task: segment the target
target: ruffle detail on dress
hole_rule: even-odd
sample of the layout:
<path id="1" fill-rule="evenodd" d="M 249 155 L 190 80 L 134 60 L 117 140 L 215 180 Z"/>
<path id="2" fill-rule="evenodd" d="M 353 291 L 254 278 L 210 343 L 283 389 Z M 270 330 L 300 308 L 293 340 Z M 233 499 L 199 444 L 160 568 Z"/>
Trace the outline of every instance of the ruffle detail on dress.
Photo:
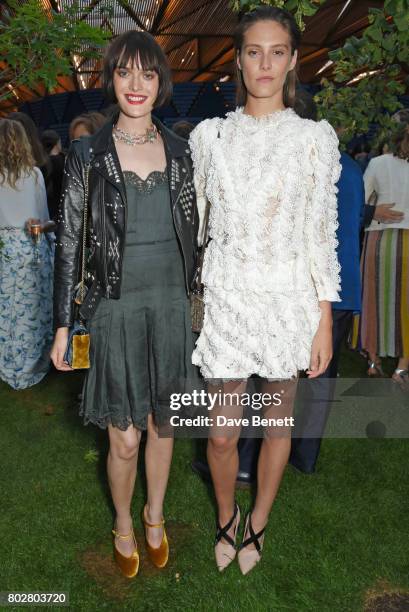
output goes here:
<path id="1" fill-rule="evenodd" d="M 193 364 L 200 365 L 202 374 L 207 379 L 217 378 L 230 379 L 248 378 L 252 374 L 271 379 L 290 378 L 296 375 L 298 371 L 309 367 L 312 340 L 317 330 L 320 318 L 320 310 L 314 297 L 307 299 L 304 295 L 288 296 L 259 295 L 256 300 L 252 294 L 210 289 L 206 287 L 204 296 L 205 302 L 205 318 L 202 332 L 196 344 L 192 359 Z"/>
<path id="2" fill-rule="evenodd" d="M 337 207 L 337 183 L 340 173 L 338 141 L 333 129 L 324 121 L 318 123 L 302 119 L 290 108 L 259 118 L 254 118 L 237 109 L 223 120 L 215 119 L 204 121 L 192 132 L 191 143 L 195 174 L 200 196 L 210 201 L 209 232 L 210 240 L 205 253 L 202 279 L 206 289 L 206 313 L 202 332 L 193 355 L 193 363 L 200 366 L 203 377 L 231 379 L 257 374 L 270 379 L 293 377 L 298 370 L 309 367 L 311 344 L 320 319 L 319 300 L 339 301 L 340 277 L 336 251 Z"/>

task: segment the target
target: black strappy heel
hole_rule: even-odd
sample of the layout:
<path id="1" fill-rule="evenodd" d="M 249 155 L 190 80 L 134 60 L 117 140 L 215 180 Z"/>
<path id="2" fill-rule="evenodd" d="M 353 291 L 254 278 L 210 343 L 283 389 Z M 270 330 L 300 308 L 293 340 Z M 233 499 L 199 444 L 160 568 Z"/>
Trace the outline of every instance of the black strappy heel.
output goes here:
<path id="1" fill-rule="evenodd" d="M 266 526 L 257 533 L 254 532 L 251 521 L 251 511 L 247 515 L 245 523 L 245 529 L 244 533 L 249 532 L 250 536 L 243 540 L 239 547 L 238 562 L 243 575 L 247 574 L 261 560 L 261 556 Z M 250 544 L 254 544 L 255 549 L 249 549 L 245 550 Z"/>
<path id="2" fill-rule="evenodd" d="M 237 553 L 237 549 L 235 541 L 240 522 L 240 510 L 236 501 L 235 506 L 234 513 L 232 517 L 225 526 L 222 527 L 217 518 L 216 525 L 215 548 L 215 554 L 217 566 L 219 571 L 223 571 L 234 559 Z M 234 538 L 227 533 L 236 520 L 236 524 L 234 530 Z M 222 538 L 225 542 L 221 542 Z"/>

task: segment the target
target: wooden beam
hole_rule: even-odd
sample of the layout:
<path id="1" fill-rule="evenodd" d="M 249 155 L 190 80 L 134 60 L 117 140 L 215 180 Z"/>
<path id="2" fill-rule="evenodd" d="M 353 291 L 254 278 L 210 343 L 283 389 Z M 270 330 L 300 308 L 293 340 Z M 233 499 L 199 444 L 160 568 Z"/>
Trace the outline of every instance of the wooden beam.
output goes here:
<path id="1" fill-rule="evenodd" d="M 126 0 L 116 0 L 119 5 L 123 8 L 128 15 L 142 30 L 146 31 L 146 27 L 141 21 L 136 13 L 129 5 L 128 1 Z"/>
<path id="2" fill-rule="evenodd" d="M 157 32 L 157 28 L 161 25 L 161 22 L 170 3 L 170 0 L 162 0 L 162 3 L 150 29 L 150 31 L 154 36 Z"/>
<path id="3" fill-rule="evenodd" d="M 60 12 L 57 0 L 49 0 L 52 10 L 54 10 L 56 12 Z"/>
<path id="4" fill-rule="evenodd" d="M 92 12 L 101 2 L 103 0 L 92 0 L 89 5 L 90 6 L 86 7 L 82 14 L 80 18 L 80 20 L 85 20 Z"/>
<path id="5" fill-rule="evenodd" d="M 215 0 L 205 0 L 205 2 L 201 5 L 190 11 L 184 14 L 172 21 L 166 24 L 165 28 L 167 29 L 175 24 L 180 22 L 189 17 L 193 15 L 203 8 L 215 2 Z M 162 36 L 162 30 L 158 30 L 155 34 L 161 34 Z"/>
<path id="6" fill-rule="evenodd" d="M 203 73 L 208 72 L 210 68 L 230 50 L 234 48 L 234 46 L 230 43 L 226 46 L 209 62 L 204 66 L 203 66 L 192 76 L 190 80 L 192 81 Z"/>
<path id="7" fill-rule="evenodd" d="M 183 41 L 182 42 L 177 44 L 170 49 L 166 50 L 166 53 L 167 55 L 181 48 L 187 44 L 190 43 L 195 42 L 193 41 L 197 38 L 194 36 L 192 37 L 188 37 Z"/>
<path id="8" fill-rule="evenodd" d="M 101 75 L 102 71 L 99 71 L 92 80 L 89 84 L 87 88 L 88 89 L 93 89 L 95 86 L 97 82 Z"/>
<path id="9" fill-rule="evenodd" d="M 346 16 L 351 12 L 352 8 L 355 8 L 355 3 L 354 5 L 355 0 L 352 0 L 346 9 L 341 16 L 341 18 L 337 17 L 328 30 L 323 42 L 321 46 L 326 47 L 329 43 L 331 37 L 338 28 L 339 24 L 343 21 Z M 344 0 L 345 4 L 346 0 Z"/>

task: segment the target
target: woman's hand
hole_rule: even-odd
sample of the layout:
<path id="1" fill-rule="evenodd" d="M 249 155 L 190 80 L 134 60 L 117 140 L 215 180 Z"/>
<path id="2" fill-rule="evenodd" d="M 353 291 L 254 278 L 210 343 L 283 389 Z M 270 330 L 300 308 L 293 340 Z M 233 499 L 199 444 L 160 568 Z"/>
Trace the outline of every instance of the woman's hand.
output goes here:
<path id="1" fill-rule="evenodd" d="M 318 329 L 313 339 L 311 351 L 310 366 L 308 370 L 307 369 L 308 378 L 315 378 L 323 374 L 329 365 L 333 355 L 332 332 L 332 319 L 331 302 L 320 302 L 321 313 L 321 317 Z"/>
<path id="2" fill-rule="evenodd" d="M 66 351 L 68 339 L 68 335 L 69 331 L 67 327 L 57 328 L 50 356 L 53 363 L 56 369 L 62 371 L 70 371 L 74 370 L 64 361 L 64 355 Z"/>
<path id="3" fill-rule="evenodd" d="M 26 220 L 25 228 L 26 232 L 31 236 L 32 232 L 32 226 L 35 225 L 40 225 L 41 227 L 41 220 L 36 218 L 30 218 Z M 42 230 L 43 229 L 39 230 L 42 231 Z"/>
<path id="4" fill-rule="evenodd" d="M 40 219 L 30 218 L 26 221 L 25 229 L 31 236 L 32 229 L 32 225 L 40 225 L 40 232 L 43 233 L 51 232 L 55 231 L 56 227 L 56 224 L 52 221 L 50 220 L 43 223 L 42 223 Z"/>
<path id="5" fill-rule="evenodd" d="M 400 211 L 391 209 L 395 206 L 395 203 L 384 203 L 376 205 L 373 218 L 378 222 L 387 223 L 400 223 L 404 217 L 404 213 Z"/>

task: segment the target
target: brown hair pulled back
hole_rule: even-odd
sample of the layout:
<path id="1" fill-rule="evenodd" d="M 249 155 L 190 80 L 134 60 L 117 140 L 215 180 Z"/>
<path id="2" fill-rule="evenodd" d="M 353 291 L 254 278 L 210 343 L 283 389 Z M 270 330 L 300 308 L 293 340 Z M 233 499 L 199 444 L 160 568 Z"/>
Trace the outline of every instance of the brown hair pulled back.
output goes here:
<path id="1" fill-rule="evenodd" d="M 245 34 L 250 27 L 261 21 L 273 21 L 281 25 L 289 33 L 291 44 L 291 50 L 292 56 L 299 47 L 301 42 L 301 32 L 292 14 L 285 10 L 276 7 L 266 6 L 260 6 L 255 9 L 244 14 L 236 28 L 234 36 L 234 45 L 236 56 L 240 54 L 244 41 Z M 295 68 L 288 73 L 284 86 L 283 99 L 285 107 L 294 107 L 297 79 L 297 74 Z M 236 98 L 237 106 L 245 106 L 247 98 L 247 90 L 243 78 L 241 70 L 236 66 L 237 87 Z"/>

